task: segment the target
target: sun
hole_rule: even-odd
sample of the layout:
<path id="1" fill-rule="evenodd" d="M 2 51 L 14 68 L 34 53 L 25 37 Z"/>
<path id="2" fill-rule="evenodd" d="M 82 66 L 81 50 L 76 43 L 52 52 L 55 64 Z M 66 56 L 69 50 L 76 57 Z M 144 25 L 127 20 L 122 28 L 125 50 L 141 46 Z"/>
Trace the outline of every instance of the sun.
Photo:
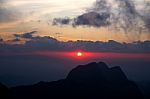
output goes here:
<path id="1" fill-rule="evenodd" d="M 77 56 L 79 57 L 83 56 L 83 53 L 81 52 L 77 52 Z"/>

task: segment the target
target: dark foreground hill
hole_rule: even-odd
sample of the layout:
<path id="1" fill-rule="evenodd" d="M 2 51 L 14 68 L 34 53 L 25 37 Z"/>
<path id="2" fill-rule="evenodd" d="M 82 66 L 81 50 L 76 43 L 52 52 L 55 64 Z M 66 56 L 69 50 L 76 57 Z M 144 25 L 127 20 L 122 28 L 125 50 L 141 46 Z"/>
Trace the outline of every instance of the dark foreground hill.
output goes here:
<path id="1" fill-rule="evenodd" d="M 122 99 L 143 99 L 143 97 L 140 91 L 135 83 L 127 79 L 127 78 L 123 72 L 120 67 L 117 66 L 112 68 L 108 68 L 108 67 L 105 63 L 101 62 L 98 63 L 94 62 L 86 65 L 81 65 L 75 68 L 70 72 L 66 78 L 58 81 L 50 82 L 41 82 L 34 85 L 26 86 L 22 86 L 11 88 L 9 91 L 9 97 L 12 99 L 74 99 Z"/>
<path id="2" fill-rule="evenodd" d="M 6 86 L 1 83 L 0 84 L 0 99 L 4 98 L 2 97 L 7 97 L 8 96 L 9 90 Z"/>

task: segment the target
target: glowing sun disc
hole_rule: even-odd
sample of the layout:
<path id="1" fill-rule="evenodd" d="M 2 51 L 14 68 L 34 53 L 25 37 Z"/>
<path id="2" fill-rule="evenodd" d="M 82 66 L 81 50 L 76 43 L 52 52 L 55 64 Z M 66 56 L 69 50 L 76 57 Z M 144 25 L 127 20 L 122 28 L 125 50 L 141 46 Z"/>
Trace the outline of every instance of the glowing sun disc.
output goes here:
<path id="1" fill-rule="evenodd" d="M 84 54 L 81 52 L 77 52 L 77 56 L 80 57 Z"/>

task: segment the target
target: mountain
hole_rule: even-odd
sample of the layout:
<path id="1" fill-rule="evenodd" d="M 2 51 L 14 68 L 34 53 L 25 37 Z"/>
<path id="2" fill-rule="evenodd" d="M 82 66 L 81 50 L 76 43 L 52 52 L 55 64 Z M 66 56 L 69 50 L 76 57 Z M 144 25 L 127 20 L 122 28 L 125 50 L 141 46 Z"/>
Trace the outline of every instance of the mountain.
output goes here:
<path id="1" fill-rule="evenodd" d="M 141 90 L 145 98 L 146 99 L 150 99 L 150 81 L 138 81 L 140 82 L 136 82 Z"/>
<path id="2" fill-rule="evenodd" d="M 9 90 L 6 86 L 1 83 L 0 84 L 0 99 L 4 98 L 2 97 L 7 97 L 8 95 Z"/>
<path id="3" fill-rule="evenodd" d="M 75 68 L 72 70 L 70 72 L 66 78 L 58 81 L 48 82 L 40 82 L 34 85 L 14 87 L 10 89 L 10 97 L 14 99 L 25 99 L 30 98 L 30 99 L 34 98 L 41 99 L 60 99 L 58 98 L 70 99 L 74 98 L 78 99 L 82 98 L 83 99 L 143 99 L 143 96 L 136 84 L 128 79 L 119 66 L 113 67 L 114 68 L 109 68 L 104 62 L 100 62 L 98 63 L 94 62 L 86 65 L 80 65 Z"/>

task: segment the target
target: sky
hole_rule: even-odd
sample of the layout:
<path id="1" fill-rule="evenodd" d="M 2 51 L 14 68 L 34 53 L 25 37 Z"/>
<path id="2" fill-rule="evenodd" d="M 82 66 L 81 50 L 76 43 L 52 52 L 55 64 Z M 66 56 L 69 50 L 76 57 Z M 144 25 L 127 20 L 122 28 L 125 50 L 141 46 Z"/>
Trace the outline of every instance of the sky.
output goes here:
<path id="1" fill-rule="evenodd" d="M 1 25 L 0 30 L 1 37 L 3 37 L 7 39 L 11 39 L 13 33 L 21 33 L 34 30 L 39 30 L 39 35 L 44 36 L 42 35 L 55 36 L 57 35 L 54 33 L 61 32 L 62 32 L 62 29 L 62 28 L 56 27 L 56 28 L 49 25 L 48 24 L 49 20 L 52 20 L 53 17 L 59 17 L 61 14 L 61 17 L 68 16 L 73 16 L 71 17 L 78 15 L 82 13 L 86 7 L 91 6 L 91 4 L 95 1 L 91 0 L 49 0 L 31 0 L 33 1 L 27 0 L 0 0 L 2 1 L 1 3 L 2 7 L 0 8 L 1 12 L 0 10 L 1 15 L 0 22 Z M 68 40 L 68 38 L 73 34 L 69 33 L 71 34 L 68 33 L 74 30 L 75 33 L 76 29 L 68 28 L 67 28 L 64 34 L 67 37 L 63 38 Z M 60 31 L 56 31 L 57 28 Z M 65 30 L 65 28 L 63 28 L 63 30 Z M 38 22 L 41 21 L 40 23 Z"/>
<path id="2" fill-rule="evenodd" d="M 137 81 L 150 80 L 150 66 L 150 0 L 0 0 L 0 82 L 2 82 L 9 86 L 13 86 L 27 84 L 32 84 L 41 81 L 51 81 L 60 79 L 65 77 L 69 71 L 78 65 L 82 64 L 86 64 L 90 62 L 97 61 L 95 62 L 103 61 L 112 66 L 120 66 L 127 75 L 129 79 Z M 77 56 L 77 52 L 81 52 L 83 54 L 81 57 Z"/>
<path id="3" fill-rule="evenodd" d="M 98 8 L 100 4 L 101 3 L 97 1 L 106 1 L 104 0 L 60 0 L 31 0 L 33 1 L 27 0 L 1 0 L 0 3 L 0 26 L 1 24 L 0 31 L 0 37 L 4 39 L 5 41 L 10 40 L 14 38 L 13 34 L 19 33 L 17 34 L 19 34 L 27 32 L 36 31 L 38 31 L 38 35 L 41 36 L 50 36 L 56 38 L 61 41 L 65 41 L 72 40 L 74 41 L 79 40 L 83 40 L 102 41 L 115 40 L 121 42 L 146 41 L 145 40 L 150 40 L 150 35 L 149 31 L 144 30 L 146 25 L 149 30 L 149 24 L 145 22 L 150 21 L 148 11 L 149 13 L 149 0 L 129 0 L 121 2 L 119 0 L 117 4 L 115 0 L 106 0 L 107 2 L 103 8 L 102 9 Z M 90 12 L 87 10 L 92 10 L 93 12 L 97 12 L 101 14 L 102 14 L 102 12 L 107 14 L 109 13 L 106 13 L 106 8 L 111 14 L 111 25 L 95 27 L 96 26 L 90 26 L 88 25 L 86 26 L 82 24 L 78 25 L 76 28 L 71 25 L 62 25 L 60 26 L 52 25 L 54 18 L 66 18 L 74 19 L 81 15 L 85 15 L 83 14 Z M 120 18 L 114 17 L 116 18 L 112 18 L 115 13 L 117 17 L 119 12 L 119 10 L 121 14 Z M 128 28 L 129 28 L 127 24 L 132 24 L 131 28 L 130 30 L 124 30 Z M 121 5 L 126 2 L 126 5 Z M 122 15 L 127 17 L 126 18 L 122 17 Z M 122 9 L 120 9 L 120 6 L 122 6 Z M 116 19 L 118 19 L 118 22 L 116 22 Z M 111 8 L 113 10 L 110 10 L 110 6 Z M 132 27 L 134 24 L 136 26 Z M 96 9 L 98 10 L 100 11 L 96 11 Z M 117 27 L 117 29 L 115 28 L 113 27 Z M 103 20 L 98 20 L 101 21 Z M 139 30 L 136 29 L 138 28 Z"/>

